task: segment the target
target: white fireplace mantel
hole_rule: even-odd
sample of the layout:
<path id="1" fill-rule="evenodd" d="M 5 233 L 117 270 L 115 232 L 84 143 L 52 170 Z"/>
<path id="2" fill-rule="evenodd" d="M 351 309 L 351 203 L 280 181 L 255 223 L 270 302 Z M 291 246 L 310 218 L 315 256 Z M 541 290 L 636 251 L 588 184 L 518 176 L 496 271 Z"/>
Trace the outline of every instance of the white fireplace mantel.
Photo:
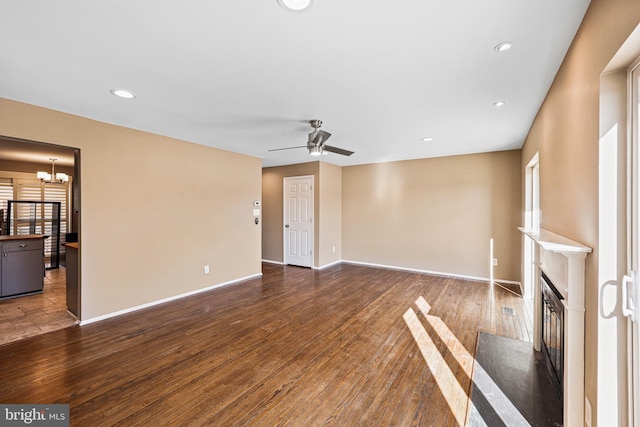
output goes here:
<path id="1" fill-rule="evenodd" d="M 534 241 L 536 245 L 533 263 L 540 272 L 546 268 L 552 269 L 554 259 L 566 266 L 558 277 L 558 272 L 554 271 L 560 282 L 560 291 L 564 297 L 564 340 L 563 393 L 563 421 L 565 426 L 584 426 L 584 366 L 585 352 L 584 345 L 585 323 L 585 259 L 592 249 L 575 241 L 543 229 L 533 229 L 519 228 L 519 230 Z M 540 275 L 538 274 L 534 284 L 534 347 L 538 352 L 541 348 L 541 341 L 542 309 Z M 543 254 L 548 266 L 540 262 Z"/>
<path id="2" fill-rule="evenodd" d="M 530 237 L 546 250 L 561 253 L 567 256 L 574 254 L 584 254 L 583 259 L 588 253 L 593 252 L 591 248 L 569 239 L 565 237 L 543 229 L 531 229 L 520 227 L 519 230 Z"/>

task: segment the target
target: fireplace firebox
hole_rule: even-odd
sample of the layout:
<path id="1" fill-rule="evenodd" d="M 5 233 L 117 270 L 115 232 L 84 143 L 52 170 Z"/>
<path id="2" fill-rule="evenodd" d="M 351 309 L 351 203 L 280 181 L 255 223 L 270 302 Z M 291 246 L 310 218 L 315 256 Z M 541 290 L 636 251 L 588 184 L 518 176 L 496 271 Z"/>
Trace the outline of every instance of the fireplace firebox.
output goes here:
<path id="1" fill-rule="evenodd" d="M 542 307 L 542 344 L 550 366 L 551 373 L 558 387 L 559 394 L 562 398 L 564 359 L 564 308 L 562 303 L 563 297 L 546 275 L 542 272 L 541 277 Z"/>

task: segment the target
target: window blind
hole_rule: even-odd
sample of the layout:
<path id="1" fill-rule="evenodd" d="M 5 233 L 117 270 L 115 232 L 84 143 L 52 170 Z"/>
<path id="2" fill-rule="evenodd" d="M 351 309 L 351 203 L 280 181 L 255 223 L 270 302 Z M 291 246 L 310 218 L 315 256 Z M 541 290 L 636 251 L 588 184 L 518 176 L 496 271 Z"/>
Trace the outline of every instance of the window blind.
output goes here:
<path id="1" fill-rule="evenodd" d="M 7 214 L 8 200 L 13 199 L 13 184 L 11 179 L 5 178 L 0 178 L 0 209 L 1 213 L 0 218 L 0 234 L 6 234 L 7 230 L 6 229 Z"/>

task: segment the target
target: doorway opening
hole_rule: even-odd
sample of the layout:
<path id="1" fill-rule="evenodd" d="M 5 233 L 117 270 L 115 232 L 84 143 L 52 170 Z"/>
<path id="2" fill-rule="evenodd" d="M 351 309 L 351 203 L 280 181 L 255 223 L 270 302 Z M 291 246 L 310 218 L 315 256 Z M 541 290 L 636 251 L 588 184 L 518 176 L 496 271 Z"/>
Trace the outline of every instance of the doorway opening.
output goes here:
<path id="1" fill-rule="evenodd" d="M 536 153 L 529 162 L 525 169 L 525 227 L 528 229 L 539 229 L 541 224 L 540 205 L 540 184 L 539 153 Z M 535 242 L 524 234 L 524 252 L 523 297 L 527 299 L 532 299 L 535 281 L 537 280 L 537 268 L 534 257 L 535 249 Z"/>
<path id="2" fill-rule="evenodd" d="M 0 345 L 78 324 L 80 316 L 79 262 L 69 266 L 67 244 L 79 241 L 80 219 L 80 150 L 64 146 L 0 136 L 0 222 L 3 226 L 0 232 L 7 239 L 17 236 L 33 234 L 43 235 L 45 247 L 43 255 L 47 260 L 47 241 L 52 246 L 52 222 L 47 209 L 36 210 L 35 217 L 22 218 L 22 203 L 27 200 L 45 205 L 55 205 L 60 207 L 60 213 L 56 219 L 57 231 L 54 245 L 60 249 L 56 255 L 58 262 L 48 264 L 44 272 L 42 292 L 29 295 L 17 295 L 0 300 L 0 310 L 4 314 L 0 319 Z M 49 172 L 53 169 L 51 159 L 55 159 L 55 171 L 68 175 L 68 182 L 56 182 L 48 177 L 38 176 L 38 172 Z M 69 276 L 76 280 L 77 286 L 67 287 Z M 8 206 L 12 200 L 14 210 L 9 218 Z"/>

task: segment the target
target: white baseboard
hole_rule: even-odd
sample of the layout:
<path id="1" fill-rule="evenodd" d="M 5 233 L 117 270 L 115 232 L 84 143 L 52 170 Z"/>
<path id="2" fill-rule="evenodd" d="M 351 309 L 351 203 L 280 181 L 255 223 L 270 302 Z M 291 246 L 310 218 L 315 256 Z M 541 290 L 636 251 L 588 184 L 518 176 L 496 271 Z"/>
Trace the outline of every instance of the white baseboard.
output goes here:
<path id="1" fill-rule="evenodd" d="M 381 264 L 380 264 L 347 260 L 341 262 L 357 265 L 367 266 L 381 268 L 385 268 L 420 273 L 430 274 L 476 281 L 491 282 L 490 278 L 457 274 L 453 273 L 442 272 L 420 269 Z M 502 279 L 494 279 L 494 282 L 499 282 L 518 285 L 522 285 L 520 282 Z"/>
<path id="2" fill-rule="evenodd" d="M 311 267 L 316 270 L 320 270 L 328 268 L 341 263 L 343 262 L 342 260 L 338 260 L 324 265 L 323 266 L 315 267 Z"/>
<path id="3" fill-rule="evenodd" d="M 310 267 L 315 270 L 320 270 L 339 264 L 343 262 L 342 260 L 338 260 L 319 267 L 315 266 Z M 284 262 L 262 259 L 262 262 L 267 263 L 279 265 L 285 265 Z"/>
<path id="4" fill-rule="evenodd" d="M 262 276 L 262 273 L 256 274 L 236 279 L 230 281 L 191 291 L 174 296 L 151 302 L 137 306 L 100 316 L 80 321 L 79 325 L 84 326 L 93 323 L 122 315 L 161 304 L 205 292 L 217 288 L 234 284 L 258 277 Z"/>
<path id="5" fill-rule="evenodd" d="M 83 326 L 93 323 L 161 304 L 194 295 L 217 288 L 234 284 L 247 280 L 262 276 L 262 272 L 252 275 L 188 292 L 137 306 L 111 313 L 80 321 L 78 325 Z M 318 267 L 313 267 L 313 269 L 320 270 L 325 269 L 343 263 L 373 267 L 393 269 L 397 270 L 438 275 L 478 281 L 489 282 L 489 278 L 448 273 L 428 270 L 365 262 L 346 260 L 340 260 Z M 494 279 L 495 282 L 513 284 L 522 286 L 520 282 L 502 279 Z M 281 265 L 285 265 L 281 262 L 262 259 L 263 262 Z"/>

